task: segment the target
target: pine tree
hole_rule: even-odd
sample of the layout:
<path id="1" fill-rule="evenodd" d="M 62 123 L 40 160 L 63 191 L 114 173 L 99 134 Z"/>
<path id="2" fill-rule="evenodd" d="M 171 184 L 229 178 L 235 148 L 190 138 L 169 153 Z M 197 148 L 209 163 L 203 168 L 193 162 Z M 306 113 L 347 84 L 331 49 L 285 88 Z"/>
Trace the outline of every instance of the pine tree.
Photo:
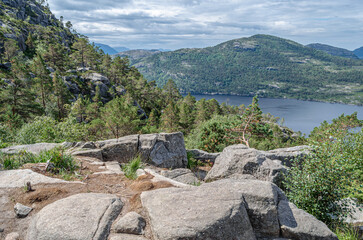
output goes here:
<path id="1" fill-rule="evenodd" d="M 123 96 L 121 97 L 117 97 L 112 100 L 106 104 L 102 111 L 101 118 L 104 122 L 106 126 L 115 138 L 118 138 L 125 135 L 129 135 L 135 133 L 141 120 L 139 118 L 137 111 L 137 107 L 133 106 L 128 96 Z"/>
<path id="2" fill-rule="evenodd" d="M 4 58 L 4 60 L 10 62 L 11 59 L 16 56 L 16 55 L 20 50 L 18 45 L 16 41 L 12 39 L 7 39 L 4 43 L 4 49 L 5 49 L 4 53 L 4 57 L 2 59 Z"/>
<path id="3" fill-rule="evenodd" d="M 171 101 L 163 111 L 161 117 L 161 129 L 162 129 L 167 132 L 175 132 L 179 130 L 179 117 L 178 108 L 176 104 L 172 101 Z"/>
<path id="4" fill-rule="evenodd" d="M 53 81 L 54 95 L 56 103 L 58 115 L 58 119 L 60 120 L 64 118 L 66 116 L 66 112 L 65 105 L 68 101 L 69 97 L 70 97 L 69 92 L 61 76 L 59 71 L 57 70 L 53 75 Z"/>
<path id="5" fill-rule="evenodd" d="M 44 59 L 48 64 L 50 66 L 53 68 L 62 72 L 65 70 L 65 64 L 67 61 L 67 52 L 65 47 L 59 43 L 52 43 L 48 45 L 48 49 L 47 50 L 44 54 Z"/>
<path id="6" fill-rule="evenodd" d="M 182 98 L 182 97 L 178 89 L 176 84 L 175 83 L 172 79 L 169 79 L 165 85 L 163 87 L 163 91 L 165 98 L 165 102 L 168 103 L 173 102 L 175 103 Z"/>
<path id="7" fill-rule="evenodd" d="M 35 80 L 35 85 L 37 89 L 40 94 L 42 104 L 44 109 L 46 108 L 46 104 L 47 100 L 48 99 L 52 89 L 52 81 L 50 75 L 49 77 L 50 72 L 47 70 L 46 66 L 42 57 L 38 54 L 34 59 L 30 67 L 32 71 L 35 75 L 34 82 Z"/>
<path id="8" fill-rule="evenodd" d="M 80 38 L 73 44 L 72 48 L 76 51 L 73 52 L 72 56 L 76 63 L 78 65 L 81 67 L 86 67 L 86 56 L 88 48 L 88 39 L 86 38 Z"/>
<path id="9" fill-rule="evenodd" d="M 210 117 L 207 111 L 208 111 L 207 107 L 207 103 L 205 98 L 201 98 L 196 104 L 196 111 L 197 113 L 195 121 L 197 125 L 209 119 Z"/>

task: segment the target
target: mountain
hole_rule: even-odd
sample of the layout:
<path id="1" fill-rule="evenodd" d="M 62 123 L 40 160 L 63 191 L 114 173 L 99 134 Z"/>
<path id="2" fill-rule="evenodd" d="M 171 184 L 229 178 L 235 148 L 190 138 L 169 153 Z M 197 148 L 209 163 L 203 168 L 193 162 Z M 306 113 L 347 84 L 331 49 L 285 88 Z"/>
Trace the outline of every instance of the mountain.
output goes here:
<path id="1" fill-rule="evenodd" d="M 134 50 L 130 50 L 122 52 L 115 54 L 121 57 L 128 57 L 131 61 L 151 56 L 155 54 L 161 53 L 161 51 L 157 50 L 151 50 L 138 49 Z"/>
<path id="2" fill-rule="evenodd" d="M 110 55 L 118 53 L 118 51 L 108 45 L 99 43 L 94 43 L 95 45 L 96 46 L 100 48 L 105 54 L 109 54 Z"/>
<path id="3" fill-rule="evenodd" d="M 114 47 L 114 48 L 117 52 L 117 53 L 126 51 L 131 50 L 129 48 L 125 47 Z"/>
<path id="4" fill-rule="evenodd" d="M 231 94 L 249 96 L 257 94 L 261 97 L 290 98 L 359 104 L 363 104 L 363 61 L 333 56 L 289 40 L 267 35 L 256 35 L 251 37 L 237 39 L 225 42 L 213 47 L 202 48 L 184 49 L 168 52 L 156 52 L 149 54 L 132 55 L 131 62 L 148 80 L 154 80 L 160 85 L 164 85 L 168 79 L 173 79 L 182 92 L 218 94 Z"/>
<path id="5" fill-rule="evenodd" d="M 17 42 L 21 50 L 26 50 L 26 40 L 30 34 L 34 40 L 47 38 L 50 39 L 56 39 L 66 46 L 70 46 L 75 41 L 75 35 L 71 33 L 71 26 L 70 22 L 66 22 L 66 28 L 63 23 L 54 16 L 45 4 L 42 5 L 35 0 L 0 0 L 0 53 L 2 50 L 5 39 L 12 39 Z"/>
<path id="6" fill-rule="evenodd" d="M 357 59 L 359 58 L 353 52 L 343 48 L 340 48 L 324 44 L 316 43 L 312 43 L 314 44 L 309 44 L 305 46 L 309 47 L 314 48 L 314 49 L 323 51 L 331 55 L 336 56 L 348 58 Z"/>
<path id="7" fill-rule="evenodd" d="M 363 59 L 363 47 L 361 47 L 353 51 L 356 56 L 357 56 L 361 59 Z"/>

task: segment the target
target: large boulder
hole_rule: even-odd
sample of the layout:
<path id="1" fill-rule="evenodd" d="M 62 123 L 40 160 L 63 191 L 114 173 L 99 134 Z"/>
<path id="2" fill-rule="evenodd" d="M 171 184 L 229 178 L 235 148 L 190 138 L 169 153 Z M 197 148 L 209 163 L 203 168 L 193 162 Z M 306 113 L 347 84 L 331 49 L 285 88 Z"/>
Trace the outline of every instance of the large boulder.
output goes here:
<path id="1" fill-rule="evenodd" d="M 283 177 L 283 173 L 286 172 L 287 168 L 284 164 L 285 163 L 290 166 L 291 159 L 305 156 L 307 153 L 304 146 L 276 150 L 265 152 L 267 151 L 261 151 L 251 148 L 246 147 L 245 145 L 240 144 L 226 147 L 220 155 L 216 158 L 215 163 L 211 170 L 206 176 L 205 180 L 210 181 L 224 178 L 243 179 L 249 178 L 262 180 L 266 181 L 270 181 L 280 186 Z"/>
<path id="2" fill-rule="evenodd" d="M 112 142 L 102 147 L 102 152 L 103 160 L 106 161 L 117 161 L 121 163 L 125 163 L 130 161 L 131 160 L 137 155 L 138 151 L 139 139 L 139 135 L 129 135 L 131 136 L 127 136 L 119 138 L 116 142 Z"/>
<path id="3" fill-rule="evenodd" d="M 179 169 L 169 170 L 163 170 L 161 171 L 161 175 L 174 180 L 182 183 L 195 185 L 195 184 L 199 183 L 199 179 L 196 176 L 190 169 L 184 168 L 177 168 Z"/>
<path id="4" fill-rule="evenodd" d="M 283 237 L 287 238 L 303 240 L 323 240 L 327 239 L 332 240 L 338 240 L 337 236 L 322 222 L 318 220 L 313 216 L 298 208 L 293 204 L 287 201 L 280 201 L 278 207 L 278 211 L 279 219 L 281 226 L 281 232 Z"/>
<path id="5" fill-rule="evenodd" d="M 35 143 L 37 144 L 19 145 L 13 146 L 2 149 L 0 149 L 0 152 L 2 152 L 6 154 L 15 154 L 21 152 L 19 151 L 24 151 L 29 152 L 34 154 L 38 154 L 42 151 L 47 151 L 53 149 L 53 148 L 61 146 L 61 144 L 55 143 Z"/>
<path id="6" fill-rule="evenodd" d="M 159 189 L 154 191 L 144 192 L 141 195 L 141 201 L 149 216 L 151 229 L 155 240 L 190 239 L 222 239 L 226 240 L 243 239 L 247 239 L 251 240 L 256 239 L 251 225 L 248 216 L 243 198 L 239 193 L 228 187 L 222 188 L 216 188 L 210 184 L 206 184 L 199 187 L 178 189 L 178 188 Z"/>
<path id="7" fill-rule="evenodd" d="M 110 229 L 112 223 L 119 214 L 123 206 L 123 204 L 117 196 L 108 194 L 90 193 L 81 193 L 57 201 L 46 206 L 34 216 L 28 229 L 26 239 L 31 240 L 35 239 L 40 240 L 52 239 L 65 240 L 75 239 L 84 240 L 94 240 L 98 239 L 100 240 L 107 239 Z"/>
<path id="8" fill-rule="evenodd" d="M 192 155 L 194 159 L 200 160 L 204 162 L 209 161 L 212 163 L 214 163 L 216 158 L 221 154 L 219 153 L 209 153 L 205 151 L 197 149 L 189 149 L 191 150 L 187 150 L 187 153 Z"/>
<path id="9" fill-rule="evenodd" d="M 150 225 L 154 239 L 158 240 L 177 239 L 281 239 L 303 239 L 332 240 L 337 239 L 327 226 L 302 210 L 289 203 L 281 189 L 271 182 L 256 180 L 241 180 L 226 179 L 204 184 L 199 187 L 185 188 L 176 188 L 160 189 L 141 193 L 141 199 L 142 203 L 149 217 Z"/>

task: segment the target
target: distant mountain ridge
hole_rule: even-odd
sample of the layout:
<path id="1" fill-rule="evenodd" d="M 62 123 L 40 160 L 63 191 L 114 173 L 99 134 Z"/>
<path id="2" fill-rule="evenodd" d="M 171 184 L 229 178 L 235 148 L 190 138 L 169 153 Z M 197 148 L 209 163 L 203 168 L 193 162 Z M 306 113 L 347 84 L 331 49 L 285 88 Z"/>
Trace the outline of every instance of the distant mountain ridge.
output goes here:
<path id="1" fill-rule="evenodd" d="M 363 47 L 361 47 L 353 51 L 356 56 L 357 56 L 361 59 L 363 59 Z"/>
<path id="2" fill-rule="evenodd" d="M 349 51 L 349 50 L 328 45 L 319 43 L 315 43 L 306 45 L 308 47 L 314 48 L 314 49 L 323 51 L 331 55 L 336 56 L 348 58 L 355 59 L 359 59 L 358 56 L 355 55 L 353 51 Z"/>
<path id="3" fill-rule="evenodd" d="M 261 97 L 292 98 L 358 104 L 363 105 L 363 61 L 359 60 L 332 56 L 322 51 L 311 48 L 289 40 L 267 35 L 256 35 L 251 37 L 231 40 L 212 47 L 202 48 L 184 49 L 168 52 L 155 52 L 151 54 L 132 55 L 131 62 L 148 80 L 154 80 L 160 85 L 165 84 L 168 79 L 173 79 L 182 92 L 218 94 L 229 94 L 249 96 L 257 94 Z"/>

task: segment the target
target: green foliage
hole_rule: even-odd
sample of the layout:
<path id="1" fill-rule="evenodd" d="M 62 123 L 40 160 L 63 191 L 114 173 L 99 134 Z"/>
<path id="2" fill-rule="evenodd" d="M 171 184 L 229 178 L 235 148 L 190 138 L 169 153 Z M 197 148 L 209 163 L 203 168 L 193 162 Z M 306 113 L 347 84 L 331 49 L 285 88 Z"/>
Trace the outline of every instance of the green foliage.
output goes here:
<path id="1" fill-rule="evenodd" d="M 36 158 L 38 162 L 45 162 L 49 161 L 54 164 L 54 168 L 50 170 L 54 173 L 58 173 L 62 174 L 67 173 L 71 173 L 71 174 L 79 168 L 73 158 L 70 154 L 66 154 L 62 148 L 53 148 L 52 150 L 46 151 L 40 152 L 40 153 Z"/>
<path id="2" fill-rule="evenodd" d="M 347 225 L 342 225 L 344 226 L 338 227 L 335 229 L 335 233 L 337 236 L 339 240 L 360 240 L 359 235 L 359 233 L 357 229 L 351 226 Z"/>
<path id="3" fill-rule="evenodd" d="M 33 122 L 28 123 L 22 126 L 22 127 L 18 132 L 16 136 L 15 141 L 20 144 L 30 144 L 42 142 L 53 142 L 76 141 L 81 141 L 87 139 L 87 129 L 86 125 L 77 122 L 75 118 L 68 118 L 63 122 L 58 122 L 53 119 L 49 117 L 44 116 L 35 118 Z"/>
<path id="4" fill-rule="evenodd" d="M 35 163 L 39 162 L 35 155 L 32 154 L 25 151 L 21 151 L 20 153 L 16 154 L 7 154 L 0 152 L 0 162 L 6 170 L 16 169 L 22 166 L 27 163 Z"/>
<path id="5" fill-rule="evenodd" d="M 341 220 L 350 212 L 342 200 L 348 197 L 353 197 L 362 202 L 363 182 L 363 149 L 362 143 L 363 137 L 363 130 L 356 133 L 349 133 L 346 127 L 346 122 L 350 117 L 341 116 L 330 124 L 324 123 L 313 131 L 311 142 L 313 150 L 309 157 L 300 162 L 296 161 L 291 168 L 289 172 L 285 177 L 285 181 L 286 193 L 289 199 L 299 207 L 305 210 L 326 223 L 330 224 Z M 333 133 L 337 134 L 332 138 L 326 137 Z M 314 137 L 318 140 L 314 142 Z"/>
<path id="6" fill-rule="evenodd" d="M 136 179 L 137 177 L 136 173 L 137 169 L 143 168 L 142 167 L 141 158 L 139 154 L 137 157 L 136 157 L 128 163 L 122 166 L 122 170 L 123 170 L 126 177 L 130 179 Z"/>
<path id="7" fill-rule="evenodd" d="M 192 170 L 199 166 L 203 166 L 205 165 L 202 161 L 195 159 L 192 153 L 188 152 L 187 153 L 187 160 L 188 158 L 187 168 L 192 169 Z"/>

